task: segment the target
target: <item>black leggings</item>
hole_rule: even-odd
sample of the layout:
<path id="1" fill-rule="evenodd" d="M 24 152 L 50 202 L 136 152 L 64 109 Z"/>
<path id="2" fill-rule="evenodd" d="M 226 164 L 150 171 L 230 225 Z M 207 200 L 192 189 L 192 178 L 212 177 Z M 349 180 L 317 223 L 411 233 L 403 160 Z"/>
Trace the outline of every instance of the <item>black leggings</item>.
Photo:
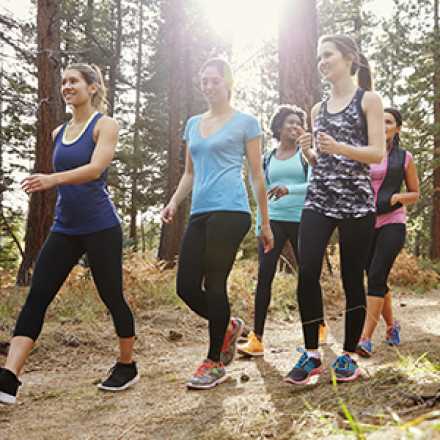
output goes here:
<path id="1" fill-rule="evenodd" d="M 251 221 L 249 213 L 227 211 L 218 211 L 202 214 L 192 215 L 183 238 L 179 259 L 177 277 L 177 293 L 188 306 L 199 315 L 209 321 L 210 348 L 208 354 L 208 358 L 213 361 L 219 361 L 221 348 L 230 317 L 230 309 L 227 294 L 227 279 L 233 265 L 240 244 L 250 227 Z"/>
<path id="2" fill-rule="evenodd" d="M 27 336 L 35 341 L 40 334 L 47 308 L 55 297 L 67 277 L 82 255 L 86 252 L 94 281 L 101 299 L 110 311 L 118 337 L 134 337 L 134 321 L 132 313 L 123 296 L 122 289 L 122 231 L 120 225 L 116 226 L 99 232 L 83 235 L 66 235 L 61 233 L 51 232 L 43 246 L 38 257 L 32 279 L 31 287 L 27 298 L 18 318 L 13 336 Z"/>
<path id="3" fill-rule="evenodd" d="M 368 295 L 371 296 L 384 298 L 389 290 L 387 283 L 388 277 L 396 258 L 403 247 L 405 242 L 406 230 L 405 224 L 399 223 L 394 224 L 387 224 L 375 230 L 367 263 L 368 285 Z"/>
<path id="4" fill-rule="evenodd" d="M 354 352 L 363 328 L 365 317 L 366 300 L 363 277 L 375 220 L 374 214 L 369 214 L 361 218 L 335 219 L 305 208 L 302 214 L 299 235 L 299 248 L 300 270 L 298 285 L 298 300 L 303 328 L 306 349 L 318 349 L 318 342 L 319 324 L 323 318 L 323 305 L 320 278 L 325 250 L 329 240 L 335 228 L 338 227 L 341 265 L 341 274 L 346 300 L 345 340 L 343 349 L 350 352 Z"/>
<path id="5" fill-rule="evenodd" d="M 281 253 L 288 239 L 293 249 L 297 263 L 298 263 L 298 234 L 299 222 L 277 221 L 271 220 L 270 223 L 274 238 L 274 248 L 269 252 L 265 254 L 262 243 L 259 244 L 259 263 L 258 278 L 255 301 L 255 312 L 254 331 L 256 335 L 263 336 L 265 323 L 268 309 L 271 300 L 272 288 L 272 284 L 276 271 L 277 263 Z"/>

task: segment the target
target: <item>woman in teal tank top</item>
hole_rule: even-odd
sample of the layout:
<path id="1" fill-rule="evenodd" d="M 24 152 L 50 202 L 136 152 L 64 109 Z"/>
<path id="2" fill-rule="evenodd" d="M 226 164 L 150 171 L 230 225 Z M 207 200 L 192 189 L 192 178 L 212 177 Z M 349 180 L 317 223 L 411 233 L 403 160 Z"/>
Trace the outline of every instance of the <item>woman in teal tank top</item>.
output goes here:
<path id="1" fill-rule="evenodd" d="M 267 152 L 263 163 L 268 191 L 270 224 L 274 235 L 274 247 L 269 253 L 264 253 L 260 244 L 259 249 L 259 261 L 258 278 L 255 296 L 254 329 L 248 336 L 247 342 L 238 346 L 238 352 L 246 356 L 264 356 L 263 334 L 268 308 L 270 304 L 272 284 L 276 271 L 277 264 L 282 251 L 287 241 L 291 243 L 296 260 L 298 263 L 298 231 L 308 183 L 309 167 L 302 154 L 298 139 L 304 134 L 307 127 L 307 115 L 304 110 L 296 106 L 282 105 L 275 112 L 271 119 L 270 129 L 273 137 L 278 143 L 277 147 Z M 257 214 L 257 234 L 259 234 L 259 214 Z"/>
<path id="2" fill-rule="evenodd" d="M 160 214 L 165 224 L 172 221 L 179 204 L 192 191 L 191 217 L 182 242 L 177 273 L 177 293 L 193 311 L 209 322 L 210 347 L 207 356 L 187 383 L 188 388 L 209 389 L 224 381 L 226 377 L 224 366 L 232 362 L 237 341 L 245 324 L 239 319 L 230 318 L 230 309 L 226 290 L 227 280 L 240 244 L 250 227 L 251 220 L 247 193 L 242 174 L 244 158 L 248 159 L 255 191 L 261 212 L 261 234 L 265 253 L 273 247 L 273 236 L 270 228 L 261 162 L 261 130 L 257 118 L 232 108 L 230 101 L 233 81 L 230 66 L 223 59 L 211 59 L 201 68 L 201 88 L 209 107 L 208 112 L 190 118 L 186 125 L 184 135 L 187 151 L 185 170 L 178 187 L 168 204 Z"/>

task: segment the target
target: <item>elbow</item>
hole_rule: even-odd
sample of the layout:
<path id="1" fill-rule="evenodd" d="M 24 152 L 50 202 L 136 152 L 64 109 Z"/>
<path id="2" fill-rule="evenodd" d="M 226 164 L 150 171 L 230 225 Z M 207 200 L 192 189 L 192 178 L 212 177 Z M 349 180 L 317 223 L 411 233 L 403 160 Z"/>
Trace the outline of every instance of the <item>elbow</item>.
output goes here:
<path id="1" fill-rule="evenodd" d="M 101 167 L 96 167 L 96 166 L 91 168 L 89 176 L 90 180 L 95 180 L 99 179 L 104 171 Z"/>

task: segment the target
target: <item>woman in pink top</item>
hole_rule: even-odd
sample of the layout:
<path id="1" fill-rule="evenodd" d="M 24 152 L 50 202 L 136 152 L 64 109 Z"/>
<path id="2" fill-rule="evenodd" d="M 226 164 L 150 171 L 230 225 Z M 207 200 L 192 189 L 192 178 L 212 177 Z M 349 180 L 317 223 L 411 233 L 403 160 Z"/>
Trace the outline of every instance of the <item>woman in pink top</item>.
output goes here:
<path id="1" fill-rule="evenodd" d="M 389 345 L 400 345 L 400 324 L 393 319 L 392 304 L 392 298 L 387 283 L 388 277 L 394 262 L 404 245 L 406 232 L 406 205 L 415 203 L 419 197 L 419 182 L 415 165 L 411 153 L 401 148 L 399 136 L 402 124 L 402 116 L 398 110 L 391 108 L 386 108 L 384 112 L 387 146 L 387 154 L 380 164 L 374 164 L 370 165 L 372 186 L 374 191 L 377 214 L 374 235 L 367 264 L 368 284 L 367 316 L 361 339 L 357 348 L 357 354 L 366 357 L 370 357 L 374 349 L 371 341 L 373 334 L 381 315 L 383 316 L 387 326 L 386 341 Z M 404 180 L 407 192 L 399 192 Z"/>

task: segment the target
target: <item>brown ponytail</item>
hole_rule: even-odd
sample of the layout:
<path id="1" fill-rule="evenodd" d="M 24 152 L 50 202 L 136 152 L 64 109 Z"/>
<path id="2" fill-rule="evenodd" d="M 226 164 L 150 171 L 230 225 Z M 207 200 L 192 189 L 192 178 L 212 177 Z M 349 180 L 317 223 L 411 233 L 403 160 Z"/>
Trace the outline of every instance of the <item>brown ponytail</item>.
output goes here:
<path id="1" fill-rule="evenodd" d="M 358 86 L 365 90 L 371 91 L 373 87 L 372 75 L 369 63 L 366 57 L 361 53 L 355 40 L 349 36 L 343 35 L 324 35 L 319 40 L 319 44 L 326 42 L 332 42 L 344 57 L 352 59 L 351 75 L 357 74 Z"/>

